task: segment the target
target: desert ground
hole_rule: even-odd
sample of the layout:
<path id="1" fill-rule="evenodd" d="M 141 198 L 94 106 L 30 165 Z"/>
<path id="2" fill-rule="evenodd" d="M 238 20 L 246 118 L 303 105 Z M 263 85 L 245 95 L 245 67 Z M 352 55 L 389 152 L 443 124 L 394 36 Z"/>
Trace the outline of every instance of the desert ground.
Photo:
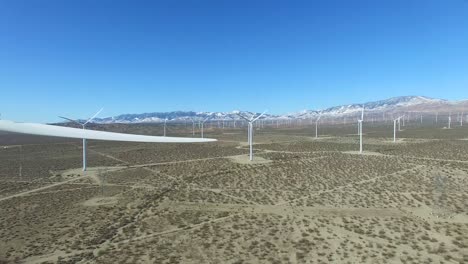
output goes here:
<path id="1" fill-rule="evenodd" d="M 468 263 L 468 126 L 448 129 L 431 121 L 421 124 L 414 122 L 407 123 L 398 134 L 397 143 L 393 142 L 393 123 L 364 123 L 364 153 L 360 156 L 356 124 L 319 124 L 320 137 L 315 139 L 315 125 L 303 123 L 277 127 L 273 124 L 255 128 L 254 161 L 248 162 L 247 127 L 218 127 L 217 122 L 206 126 L 205 136 L 219 139 L 213 144 L 150 144 L 88 141 L 88 172 L 81 172 L 81 141 L 8 134 L 0 134 L 0 263 Z M 93 125 L 94 129 L 162 136 L 162 126 L 158 124 L 142 125 Z M 169 124 L 167 136 L 192 136 L 192 126 Z"/>

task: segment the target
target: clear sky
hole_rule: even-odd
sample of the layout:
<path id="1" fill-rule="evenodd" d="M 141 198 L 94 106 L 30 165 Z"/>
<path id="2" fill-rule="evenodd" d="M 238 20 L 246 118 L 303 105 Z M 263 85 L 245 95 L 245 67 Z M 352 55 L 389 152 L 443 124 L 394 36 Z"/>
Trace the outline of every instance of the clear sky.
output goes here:
<path id="1" fill-rule="evenodd" d="M 468 0 L 368 0 L 274 1 L 233 0 L 151 1 L 85 0 L 73 1 L 27 0 L 0 0 L 0 112 L 5 120 L 50 122 L 57 121 L 56 115 L 65 115 L 75 118 L 84 118 L 104 106 L 103 117 L 120 114 L 180 110 L 209 111 L 231 111 L 236 109 L 258 111 L 269 109 L 271 113 L 285 113 L 308 109 L 317 109 L 343 104 L 364 102 L 402 95 L 419 95 L 456 100 L 468 98 Z"/>

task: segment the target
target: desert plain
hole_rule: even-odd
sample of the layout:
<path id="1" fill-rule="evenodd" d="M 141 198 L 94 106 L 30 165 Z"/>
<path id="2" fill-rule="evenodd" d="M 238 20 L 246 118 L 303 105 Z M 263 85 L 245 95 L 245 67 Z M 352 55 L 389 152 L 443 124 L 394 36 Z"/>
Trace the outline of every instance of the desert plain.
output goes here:
<path id="1" fill-rule="evenodd" d="M 468 126 L 446 129 L 440 124 L 407 123 L 393 143 L 393 123 L 364 123 L 364 153 L 360 155 L 356 124 L 320 124 L 319 137 L 315 139 L 315 124 L 277 127 L 273 125 L 254 128 L 254 162 L 248 160 L 247 132 L 245 127 L 219 128 L 216 123 L 206 126 L 205 137 L 218 138 L 218 142 L 202 144 L 153 144 L 88 141 L 88 172 L 81 171 L 81 141 L 0 133 L 0 263 L 468 263 Z M 161 124 L 140 125 L 94 125 L 93 129 L 162 136 Z M 192 136 L 192 126 L 171 124 L 168 128 L 168 136 Z"/>

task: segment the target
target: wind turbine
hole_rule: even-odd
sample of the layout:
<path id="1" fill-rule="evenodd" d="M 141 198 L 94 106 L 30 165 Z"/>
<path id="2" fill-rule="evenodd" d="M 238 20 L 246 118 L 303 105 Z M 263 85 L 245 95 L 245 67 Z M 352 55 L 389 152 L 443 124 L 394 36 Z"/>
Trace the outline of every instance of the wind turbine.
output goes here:
<path id="1" fill-rule="evenodd" d="M 190 118 L 193 124 L 192 127 L 192 136 L 195 136 L 195 120 L 192 118 Z"/>
<path id="2" fill-rule="evenodd" d="M 363 154 L 362 153 L 363 149 L 362 134 L 362 128 L 364 116 L 364 106 L 362 109 L 361 117 L 360 121 L 358 118 L 358 132 L 360 139 L 360 149 L 359 153 Z"/>
<path id="3" fill-rule="evenodd" d="M 403 121 L 403 127 L 404 125 L 405 119 L 405 115 L 403 115 L 397 118 L 398 120 L 398 130 L 399 132 L 403 131 L 401 129 L 401 118 Z"/>
<path id="4" fill-rule="evenodd" d="M 463 114 L 464 114 L 462 111 L 462 115 L 460 117 L 460 126 L 463 126 Z"/>
<path id="5" fill-rule="evenodd" d="M 451 111 L 448 118 L 448 129 L 451 129 Z"/>
<path id="6" fill-rule="evenodd" d="M 87 124 L 93 120 L 104 108 L 102 108 L 97 112 L 90 118 L 85 122 L 84 123 L 80 123 L 79 121 L 64 117 L 60 116 L 59 117 L 66 120 L 70 121 L 77 124 L 81 125 L 83 130 L 85 130 Z M 86 158 L 87 150 L 86 152 L 87 141 L 84 137 L 82 140 L 83 148 L 83 166 L 82 170 L 85 171 L 86 171 L 87 166 L 86 162 Z"/>
<path id="7" fill-rule="evenodd" d="M 164 138 L 166 135 L 166 130 L 167 120 L 169 119 L 165 118 L 164 123 Z"/>
<path id="8" fill-rule="evenodd" d="M 248 122 L 248 142 L 250 149 L 249 161 L 253 161 L 253 126 L 254 122 L 263 116 L 267 111 L 265 111 L 261 114 L 256 117 L 253 115 L 250 119 L 240 114 L 241 113 L 237 111 L 233 113 L 237 114 L 240 117 L 244 119 Z"/>
<path id="9" fill-rule="evenodd" d="M 400 122 L 400 119 L 404 116 L 401 116 L 396 119 L 394 119 L 394 138 L 393 142 L 396 142 L 396 133 L 397 121 L 399 126 Z"/>
<path id="10" fill-rule="evenodd" d="M 22 174 L 23 168 L 23 163 L 24 157 L 23 152 L 22 145 L 19 146 L 20 154 L 20 162 L 19 173 L 19 177 L 22 178 L 23 172 Z"/>
<path id="11" fill-rule="evenodd" d="M 211 117 L 207 117 L 207 118 L 200 122 L 201 134 L 201 138 L 204 138 L 204 123 Z"/>
<path id="12" fill-rule="evenodd" d="M 316 137 L 315 137 L 317 140 L 318 136 L 318 123 L 321 118 L 321 116 L 320 114 L 315 123 L 316 130 L 315 128 L 316 132 Z"/>

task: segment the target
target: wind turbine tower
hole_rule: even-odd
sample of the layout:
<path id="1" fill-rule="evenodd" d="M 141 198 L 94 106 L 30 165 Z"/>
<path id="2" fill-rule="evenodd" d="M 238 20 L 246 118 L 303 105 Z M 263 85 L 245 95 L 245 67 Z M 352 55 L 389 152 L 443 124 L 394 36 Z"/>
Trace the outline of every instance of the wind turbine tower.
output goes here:
<path id="1" fill-rule="evenodd" d="M 253 161 L 253 126 L 254 122 L 263 116 L 266 112 L 266 111 L 256 117 L 254 115 L 250 118 L 248 118 L 240 114 L 241 113 L 237 111 L 233 113 L 237 114 L 240 117 L 248 122 L 248 135 L 249 153 L 249 160 L 252 161 Z"/>
<path id="2" fill-rule="evenodd" d="M 321 118 L 321 116 L 320 114 L 315 123 L 315 125 L 316 134 L 315 138 L 318 139 L 318 123 Z"/>
<path id="3" fill-rule="evenodd" d="M 359 153 L 361 153 L 362 155 L 363 147 L 362 136 L 363 136 L 362 134 L 363 130 L 362 130 L 364 115 L 364 106 L 362 109 L 361 118 L 362 119 L 358 120 L 358 127 L 360 142 L 360 148 Z"/>
<path id="4" fill-rule="evenodd" d="M 94 119 L 103 109 L 102 107 L 98 112 L 97 112 L 90 118 L 84 123 L 81 123 L 75 120 L 69 118 L 58 116 L 61 118 L 72 122 L 82 126 L 83 131 L 84 130 L 86 129 L 86 125 Z M 87 167 L 87 161 L 86 157 L 87 153 L 86 146 L 87 148 L 87 141 L 84 137 L 82 140 L 83 148 L 83 166 L 82 170 L 85 171 L 86 171 Z"/>
<path id="5" fill-rule="evenodd" d="M 204 123 L 211 117 L 207 117 L 207 118 L 200 122 L 201 130 L 201 138 L 204 138 Z"/>
<path id="6" fill-rule="evenodd" d="M 189 119 L 192 121 L 192 136 L 195 136 L 195 125 L 196 121 L 192 118 Z"/>
<path id="7" fill-rule="evenodd" d="M 401 120 L 403 120 L 403 127 L 404 125 L 405 115 L 403 115 L 397 118 L 398 120 L 398 130 L 400 133 L 401 129 Z"/>
<path id="8" fill-rule="evenodd" d="M 398 127 L 400 123 L 400 119 L 404 116 L 401 116 L 396 119 L 394 119 L 394 138 L 393 142 L 396 142 L 396 138 L 397 124 L 398 122 Z M 400 131 L 400 129 L 397 130 Z"/>
<path id="9" fill-rule="evenodd" d="M 448 119 L 448 129 L 451 129 L 451 114 L 450 112 Z"/>

